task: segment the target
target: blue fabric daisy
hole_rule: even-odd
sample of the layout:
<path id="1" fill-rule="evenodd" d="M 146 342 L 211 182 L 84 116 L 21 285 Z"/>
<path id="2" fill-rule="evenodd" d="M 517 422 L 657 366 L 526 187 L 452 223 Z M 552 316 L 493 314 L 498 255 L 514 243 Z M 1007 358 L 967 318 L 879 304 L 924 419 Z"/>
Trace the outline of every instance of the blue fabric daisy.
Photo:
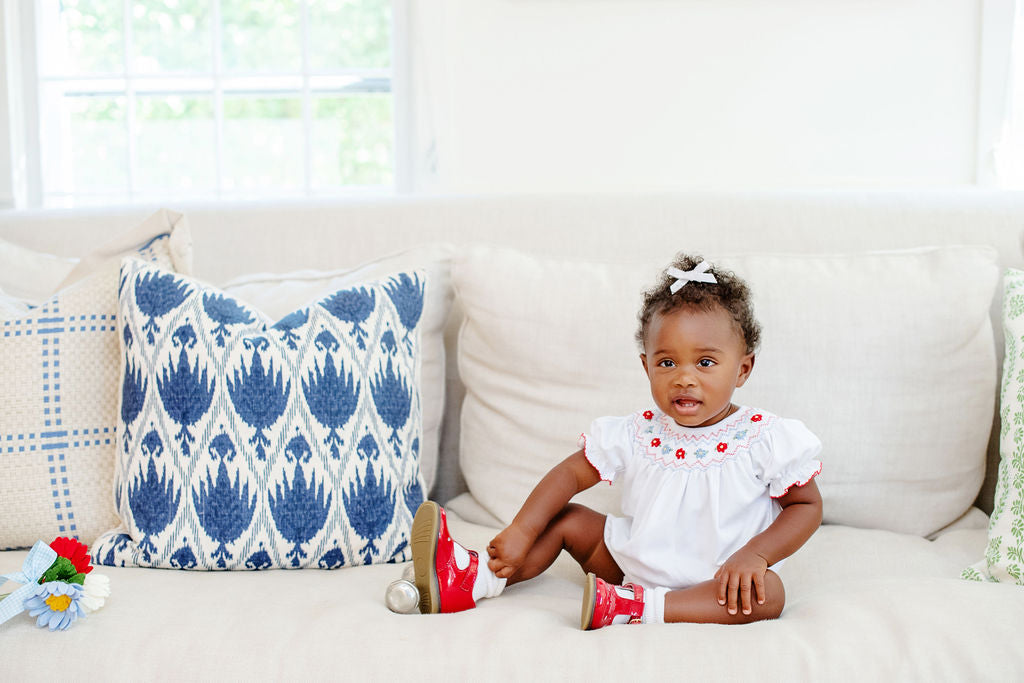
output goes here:
<path id="1" fill-rule="evenodd" d="M 37 617 L 36 623 L 39 628 L 48 627 L 51 631 L 60 630 L 66 630 L 78 617 L 83 617 L 85 613 L 81 600 L 83 593 L 83 588 L 79 585 L 62 581 L 50 581 L 39 585 L 32 596 L 26 599 L 24 606 L 31 617 Z"/>

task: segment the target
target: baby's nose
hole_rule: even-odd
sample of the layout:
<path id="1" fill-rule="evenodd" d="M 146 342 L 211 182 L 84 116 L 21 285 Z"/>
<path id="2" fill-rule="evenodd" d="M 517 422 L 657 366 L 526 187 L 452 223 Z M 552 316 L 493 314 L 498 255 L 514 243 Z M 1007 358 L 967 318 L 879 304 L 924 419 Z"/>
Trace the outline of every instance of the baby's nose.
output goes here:
<path id="1" fill-rule="evenodd" d="M 692 386 L 696 384 L 695 373 L 690 369 L 680 367 L 674 376 L 674 381 L 676 385 L 683 386 Z"/>

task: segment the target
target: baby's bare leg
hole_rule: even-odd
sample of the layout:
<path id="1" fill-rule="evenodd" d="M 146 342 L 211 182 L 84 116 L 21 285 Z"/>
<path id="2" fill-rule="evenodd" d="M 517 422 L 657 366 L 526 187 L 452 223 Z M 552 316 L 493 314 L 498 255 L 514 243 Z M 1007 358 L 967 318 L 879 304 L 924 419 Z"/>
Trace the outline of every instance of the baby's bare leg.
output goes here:
<path id="1" fill-rule="evenodd" d="M 531 548 L 523 564 L 508 580 L 509 585 L 535 577 L 547 569 L 564 549 L 579 563 L 585 572 L 593 572 L 601 578 L 614 584 L 622 583 L 623 574 L 604 544 L 605 515 L 578 504 L 570 503 L 555 517 Z"/>
<path id="2" fill-rule="evenodd" d="M 718 580 L 710 580 L 685 589 L 671 591 L 665 596 L 664 618 L 665 622 L 680 622 L 738 624 L 776 618 L 780 615 L 785 603 L 785 591 L 782 581 L 775 572 L 769 570 L 765 573 L 764 582 L 767 595 L 764 605 L 757 603 L 756 594 L 751 595 L 751 614 L 743 614 L 742 608 L 737 608 L 736 614 L 730 614 L 725 606 L 718 603 Z"/>

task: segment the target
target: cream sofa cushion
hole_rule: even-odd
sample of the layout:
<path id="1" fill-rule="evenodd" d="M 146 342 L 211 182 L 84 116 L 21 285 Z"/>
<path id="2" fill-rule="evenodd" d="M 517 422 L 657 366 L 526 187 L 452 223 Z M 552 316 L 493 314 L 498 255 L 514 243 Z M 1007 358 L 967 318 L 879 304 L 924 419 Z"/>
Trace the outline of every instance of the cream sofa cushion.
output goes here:
<path id="1" fill-rule="evenodd" d="M 764 333 L 752 377 L 733 400 L 801 420 L 822 439 L 824 468 L 818 482 L 824 496 L 826 522 L 928 535 L 953 522 L 970 508 L 981 486 L 995 393 L 996 363 L 989 309 L 998 273 L 992 248 L 957 246 L 846 255 L 705 254 L 719 266 L 734 270 L 750 282 Z M 496 519 L 507 524 L 543 473 L 576 449 L 576 437 L 598 416 L 627 414 L 652 402 L 633 338 L 641 293 L 669 262 L 611 263 L 541 258 L 510 250 L 482 247 L 469 250 L 453 266 L 453 283 L 466 315 L 459 337 L 458 366 L 467 391 L 462 413 L 460 460 L 471 494 Z M 579 495 L 578 500 L 609 513 L 617 510 L 616 490 L 601 484 Z"/>
<path id="2" fill-rule="evenodd" d="M 958 570 L 984 547 L 984 530 L 945 535 L 936 542 L 888 532 L 833 526 L 822 528 L 781 570 L 788 602 L 780 619 L 734 628 L 689 624 L 619 626 L 588 632 L 578 630 L 584 574 L 566 553 L 539 578 L 510 587 L 498 598 L 480 601 L 477 608 L 452 615 L 392 614 L 383 603 L 387 584 L 402 575 L 402 565 L 359 566 L 337 571 L 187 572 L 111 567 L 96 570 L 110 577 L 113 592 L 105 606 L 61 635 L 40 628 L 25 614 L 3 624 L 7 680 L 58 680 L 68 675 L 68 662 L 85 658 L 104 663 L 104 679 L 158 678 L 172 671 L 176 680 L 286 680 L 453 681 L 659 681 L 676 665 L 685 681 L 786 680 L 807 681 L 1014 681 L 1024 670 L 1024 650 L 1007 634 L 1024 608 L 1024 592 L 1012 585 L 971 583 L 957 579 Z M 497 530 L 470 524 L 450 514 L 452 536 L 470 548 L 483 549 Z M 0 553 L 0 573 L 20 569 L 25 552 Z M 731 661 L 739 651 L 747 658 L 743 670 Z M 54 656 L 54 638 L 59 638 L 63 657 Z M 323 655 L 345 647 L 340 658 Z M 244 648 L 244 657 L 224 655 Z"/>
<path id="3" fill-rule="evenodd" d="M 30 305 L 37 305 L 42 303 L 58 290 L 61 283 L 76 266 L 78 259 L 33 250 L 4 240 L 0 240 L 0 282 L 2 282 L 2 294 Z"/>

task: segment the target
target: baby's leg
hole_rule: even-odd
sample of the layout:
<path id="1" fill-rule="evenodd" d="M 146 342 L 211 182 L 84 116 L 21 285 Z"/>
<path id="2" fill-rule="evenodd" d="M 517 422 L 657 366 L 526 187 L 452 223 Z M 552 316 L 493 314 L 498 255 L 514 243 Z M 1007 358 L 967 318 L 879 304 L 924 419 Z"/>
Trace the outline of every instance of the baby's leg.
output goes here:
<path id="1" fill-rule="evenodd" d="M 736 600 L 734 615 L 729 612 L 730 604 L 722 605 L 718 603 L 718 580 L 710 580 L 685 589 L 669 591 L 664 598 L 664 622 L 684 622 L 738 624 L 776 618 L 781 614 L 785 603 L 785 591 L 782 581 L 775 572 L 769 570 L 765 573 L 764 582 L 767 595 L 763 605 L 757 603 L 757 597 L 752 588 L 750 601 L 751 605 L 751 614 L 743 614 L 742 601 Z M 657 599 L 663 591 L 649 591 L 650 599 Z"/>
<path id="2" fill-rule="evenodd" d="M 571 502 L 554 518 L 529 551 L 525 561 L 509 579 L 508 585 L 533 578 L 547 569 L 564 549 L 579 563 L 585 572 L 591 572 L 614 585 L 622 582 L 623 574 L 604 543 L 605 516 L 587 507 Z"/>

